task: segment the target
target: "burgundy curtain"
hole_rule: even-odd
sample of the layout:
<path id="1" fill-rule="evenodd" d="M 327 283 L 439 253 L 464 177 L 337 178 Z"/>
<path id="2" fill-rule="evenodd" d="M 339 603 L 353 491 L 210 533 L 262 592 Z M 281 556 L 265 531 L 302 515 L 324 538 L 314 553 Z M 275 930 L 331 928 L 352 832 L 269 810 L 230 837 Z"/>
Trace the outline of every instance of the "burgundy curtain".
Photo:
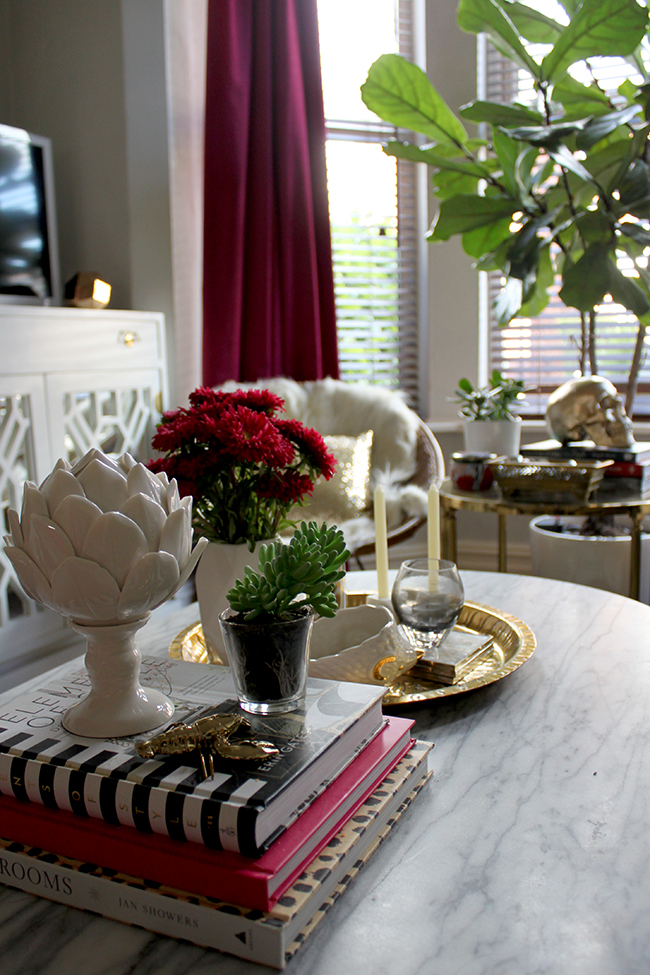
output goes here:
<path id="1" fill-rule="evenodd" d="M 338 375 L 333 279 L 325 163 L 325 133 L 320 71 L 316 0 L 209 0 L 205 169 L 203 383 L 213 386 L 229 379 L 246 382 L 279 374 L 303 381 Z"/>

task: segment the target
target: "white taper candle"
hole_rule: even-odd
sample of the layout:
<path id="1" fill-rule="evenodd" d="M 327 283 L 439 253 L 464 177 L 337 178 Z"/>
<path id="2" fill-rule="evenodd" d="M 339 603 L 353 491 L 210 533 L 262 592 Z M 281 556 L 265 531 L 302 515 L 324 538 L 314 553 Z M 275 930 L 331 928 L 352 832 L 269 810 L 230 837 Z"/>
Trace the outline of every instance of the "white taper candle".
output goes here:
<path id="1" fill-rule="evenodd" d="M 440 526 L 439 503 L 439 492 L 436 484 L 432 483 L 428 493 L 428 523 L 427 527 L 428 547 L 428 559 L 440 559 Z"/>
<path id="2" fill-rule="evenodd" d="M 389 598 L 387 527 L 385 495 L 384 488 L 380 485 L 375 489 L 374 496 L 375 547 L 377 580 L 377 593 L 379 598 Z"/>

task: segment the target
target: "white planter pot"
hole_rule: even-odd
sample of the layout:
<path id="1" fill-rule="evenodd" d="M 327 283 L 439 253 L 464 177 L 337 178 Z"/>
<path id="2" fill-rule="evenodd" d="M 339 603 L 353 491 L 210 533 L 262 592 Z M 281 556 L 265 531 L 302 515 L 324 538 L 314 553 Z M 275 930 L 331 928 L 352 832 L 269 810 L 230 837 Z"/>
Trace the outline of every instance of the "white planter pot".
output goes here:
<path id="1" fill-rule="evenodd" d="M 229 606 L 226 595 L 237 579 L 243 577 L 246 566 L 257 568 L 259 559 L 258 550 L 261 542 L 256 544 L 254 551 L 250 551 L 247 544 L 209 543 L 199 561 L 195 578 L 197 597 L 203 631 L 210 661 L 225 663 L 227 659 L 219 622 L 219 614 Z"/>
<path id="2" fill-rule="evenodd" d="M 499 456 L 516 457 L 519 453 L 521 430 L 521 417 L 514 417 L 510 420 L 464 420 L 464 429 L 465 451 L 494 453 Z"/>
<path id="3" fill-rule="evenodd" d="M 533 571 L 535 575 L 585 585 L 628 596 L 629 587 L 631 536 L 610 537 L 584 536 L 573 534 L 564 534 L 544 529 L 543 525 L 553 521 L 549 516 L 541 516 L 530 521 L 529 533 Z M 650 534 L 643 534 L 641 541 L 640 597 L 643 602 L 648 603 L 650 599 Z M 580 524 L 584 519 L 580 517 L 562 517 L 561 522 L 565 524 Z"/>

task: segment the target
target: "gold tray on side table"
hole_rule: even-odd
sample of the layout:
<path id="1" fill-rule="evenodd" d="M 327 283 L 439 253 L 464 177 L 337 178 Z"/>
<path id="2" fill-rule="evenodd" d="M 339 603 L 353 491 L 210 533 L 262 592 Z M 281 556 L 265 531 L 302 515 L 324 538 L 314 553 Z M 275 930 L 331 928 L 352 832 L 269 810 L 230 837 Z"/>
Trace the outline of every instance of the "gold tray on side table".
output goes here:
<path id="1" fill-rule="evenodd" d="M 509 614 L 481 604 L 466 601 L 460 613 L 457 628 L 464 631 L 493 637 L 493 650 L 468 675 L 456 684 L 448 685 L 411 677 L 406 673 L 395 680 L 389 687 L 384 699 L 384 705 L 403 705 L 457 694 L 493 683 L 513 672 L 532 655 L 536 645 L 535 635 L 526 624 Z M 198 663 L 210 663 L 200 621 L 187 627 L 176 636 L 170 646 L 170 654 L 172 658 Z"/>

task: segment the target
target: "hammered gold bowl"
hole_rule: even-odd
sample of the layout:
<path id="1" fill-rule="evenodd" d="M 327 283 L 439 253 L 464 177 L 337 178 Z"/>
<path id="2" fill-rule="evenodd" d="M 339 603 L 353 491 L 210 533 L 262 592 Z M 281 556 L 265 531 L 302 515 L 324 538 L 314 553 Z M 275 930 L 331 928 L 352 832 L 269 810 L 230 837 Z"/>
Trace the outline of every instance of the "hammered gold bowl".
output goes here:
<path id="1" fill-rule="evenodd" d="M 535 503 L 541 502 L 554 503 L 586 503 L 603 478 L 604 470 L 613 461 L 582 461 L 568 460 L 564 461 L 521 458 L 512 459 L 500 458 L 490 463 L 495 479 L 504 500 Z"/>

